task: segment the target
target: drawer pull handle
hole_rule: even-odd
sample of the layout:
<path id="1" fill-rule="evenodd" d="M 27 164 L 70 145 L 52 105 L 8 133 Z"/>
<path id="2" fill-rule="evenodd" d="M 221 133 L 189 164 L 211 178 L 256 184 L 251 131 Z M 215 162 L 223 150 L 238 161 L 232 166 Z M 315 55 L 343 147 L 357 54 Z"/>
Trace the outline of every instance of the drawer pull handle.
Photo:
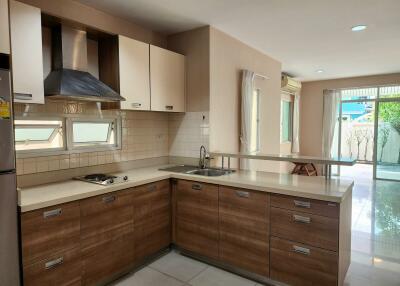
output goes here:
<path id="1" fill-rule="evenodd" d="M 202 185 L 200 184 L 192 184 L 192 189 L 195 190 L 201 190 L 202 189 Z"/>
<path id="2" fill-rule="evenodd" d="M 43 217 L 46 218 L 54 217 L 59 216 L 62 214 L 62 210 L 63 209 L 59 208 L 57 209 L 56 209 L 48 211 L 43 212 Z"/>
<path id="3" fill-rule="evenodd" d="M 167 105 L 164 107 L 168 110 L 173 110 L 173 106 L 171 105 Z"/>
<path id="4" fill-rule="evenodd" d="M 294 204 L 296 207 L 305 208 L 309 208 L 311 207 L 311 203 L 306 201 L 304 201 L 294 200 Z"/>
<path id="5" fill-rule="evenodd" d="M 156 185 L 153 185 L 148 187 L 148 191 L 152 192 L 155 191 L 156 191 L 157 187 Z"/>
<path id="6" fill-rule="evenodd" d="M 64 260 L 63 257 L 59 257 L 59 258 L 53 260 L 45 263 L 45 269 L 48 270 L 53 268 L 57 266 L 62 264 Z"/>
<path id="7" fill-rule="evenodd" d="M 132 103 L 132 107 L 137 108 L 141 107 L 141 103 Z"/>
<path id="8" fill-rule="evenodd" d="M 236 195 L 243 198 L 249 198 L 250 195 L 249 192 L 243 191 L 236 191 Z"/>
<path id="9" fill-rule="evenodd" d="M 109 196 L 106 196 L 102 198 L 102 201 L 105 203 L 111 203 L 115 201 L 116 199 L 117 198 L 113 195 Z"/>
<path id="10" fill-rule="evenodd" d="M 308 224 L 311 223 L 311 219 L 312 218 L 298 215 L 293 215 L 293 218 L 295 222 L 304 223 Z"/>
<path id="11" fill-rule="evenodd" d="M 293 246 L 293 251 L 297 253 L 299 253 L 305 255 L 310 255 L 311 253 L 310 249 L 294 245 Z"/>
<path id="12" fill-rule="evenodd" d="M 14 98 L 18 100 L 32 100 L 33 96 L 32 94 L 26 93 L 14 93 Z"/>

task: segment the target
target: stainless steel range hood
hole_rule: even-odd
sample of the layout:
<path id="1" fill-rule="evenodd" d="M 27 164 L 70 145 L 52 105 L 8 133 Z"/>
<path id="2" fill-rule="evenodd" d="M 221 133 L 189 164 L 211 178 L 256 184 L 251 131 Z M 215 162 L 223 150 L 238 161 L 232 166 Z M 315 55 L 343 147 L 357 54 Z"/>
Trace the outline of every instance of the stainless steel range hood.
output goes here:
<path id="1" fill-rule="evenodd" d="M 112 102 L 126 100 L 108 86 L 96 78 L 88 72 L 87 53 L 87 45 L 86 32 L 64 25 L 52 28 L 52 71 L 44 81 L 45 95 L 54 98 L 89 101 L 104 102 Z"/>

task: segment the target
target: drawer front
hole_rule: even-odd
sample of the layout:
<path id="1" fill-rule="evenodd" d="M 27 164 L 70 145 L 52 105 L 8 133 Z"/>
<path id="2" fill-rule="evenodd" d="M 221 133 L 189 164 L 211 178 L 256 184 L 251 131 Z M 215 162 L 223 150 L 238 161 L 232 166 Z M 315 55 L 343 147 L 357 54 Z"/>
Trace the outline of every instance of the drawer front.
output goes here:
<path id="1" fill-rule="evenodd" d="M 210 208 L 217 209 L 218 207 L 218 186 L 210 184 L 200 183 L 192 181 L 178 180 L 176 187 L 177 193 L 177 198 L 178 202 L 183 203 L 185 202 L 196 203 L 200 205 L 205 204 Z"/>
<path id="2" fill-rule="evenodd" d="M 24 285 L 29 286 L 76 286 L 81 285 L 81 276 L 82 266 L 79 247 L 71 250 L 57 254 L 53 254 L 46 259 L 24 267 L 23 269 L 24 273 Z"/>
<path id="3" fill-rule="evenodd" d="M 134 266 L 134 248 L 133 239 L 134 241 L 133 233 L 129 233 L 112 240 L 104 241 L 82 254 L 83 274 L 83 285 L 96 285 L 103 284 L 110 281 L 118 275 L 128 271 Z"/>
<path id="4" fill-rule="evenodd" d="M 340 207 L 338 203 L 316 200 L 309 199 L 285 195 L 271 194 L 271 206 L 281 208 L 308 213 L 335 218 L 339 218 Z"/>
<path id="5" fill-rule="evenodd" d="M 23 257 L 23 264 L 25 265 L 46 259 L 55 253 L 78 247 L 80 242 L 80 211 L 79 202 L 74 202 L 24 213 L 21 216 L 22 247 Z"/>
<path id="6" fill-rule="evenodd" d="M 334 251 L 338 251 L 338 244 L 339 224 L 338 219 L 331 218 L 293 211 L 271 207 L 270 216 L 271 214 L 271 234 L 278 237 L 299 242 L 317 247 Z"/>
<path id="7" fill-rule="evenodd" d="M 133 213 L 132 190 L 127 190 L 98 196 L 81 201 L 81 241 L 82 251 L 85 252 L 87 248 L 95 247 L 98 244 L 124 235 L 133 231 Z"/>
<path id="8" fill-rule="evenodd" d="M 274 237 L 271 237 L 271 262 L 270 275 L 272 279 L 295 286 L 310 286 L 314 285 L 335 286 L 337 285 L 337 281 L 338 257 L 336 252 L 321 249 Z"/>
<path id="9" fill-rule="evenodd" d="M 203 226 L 182 220 L 178 220 L 177 225 L 176 241 L 178 246 L 203 256 L 208 257 L 215 259 L 218 259 L 219 245 L 219 236 L 218 229 L 209 227 Z"/>
<path id="10" fill-rule="evenodd" d="M 220 240 L 219 244 L 220 252 L 220 259 L 225 262 L 234 266 L 265 276 L 269 276 L 269 194 L 225 187 L 220 187 L 219 200 L 219 234 Z"/>

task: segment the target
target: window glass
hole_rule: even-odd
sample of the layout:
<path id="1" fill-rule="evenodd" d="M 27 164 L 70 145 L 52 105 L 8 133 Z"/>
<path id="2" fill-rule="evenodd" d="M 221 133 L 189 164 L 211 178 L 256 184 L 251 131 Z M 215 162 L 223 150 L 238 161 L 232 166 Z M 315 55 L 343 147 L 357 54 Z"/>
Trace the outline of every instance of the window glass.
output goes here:
<path id="1" fill-rule="evenodd" d="M 85 143 L 92 142 L 107 143 L 109 138 L 109 133 L 112 123 L 105 123 L 83 122 L 73 122 L 73 143 Z"/>
<path id="2" fill-rule="evenodd" d="M 380 87 L 379 90 L 379 97 L 382 98 L 393 98 L 400 97 L 400 86 L 387 86 L 383 87 Z"/>
<path id="3" fill-rule="evenodd" d="M 291 136 L 292 116 L 292 103 L 288 101 L 282 100 L 281 107 L 281 140 L 282 142 L 286 142 L 291 141 Z"/>
<path id="4" fill-rule="evenodd" d="M 349 89 L 345 89 L 341 90 L 341 94 L 342 100 L 352 100 L 369 99 L 373 99 L 377 97 L 378 92 L 378 88 L 374 87 L 370 88 L 365 88 Z"/>
<path id="5" fill-rule="evenodd" d="M 250 142 L 250 148 L 251 152 L 258 152 L 260 149 L 260 126 L 259 121 L 260 123 L 259 117 L 260 91 L 259 89 L 255 89 L 253 92 L 253 96 L 252 100 L 253 100 L 251 115 L 252 119 L 251 123 Z"/>
<path id="6" fill-rule="evenodd" d="M 49 120 L 15 120 L 15 134 L 16 150 L 33 150 L 46 149 L 63 148 L 63 132 L 62 134 L 63 121 L 59 120 L 47 121 Z"/>

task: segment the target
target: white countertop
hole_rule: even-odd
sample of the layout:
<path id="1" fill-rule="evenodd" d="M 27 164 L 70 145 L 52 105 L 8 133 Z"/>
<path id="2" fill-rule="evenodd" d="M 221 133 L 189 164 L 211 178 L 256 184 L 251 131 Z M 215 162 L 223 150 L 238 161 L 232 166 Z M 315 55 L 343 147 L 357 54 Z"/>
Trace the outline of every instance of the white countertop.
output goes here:
<path id="1" fill-rule="evenodd" d="M 190 180 L 207 183 L 217 184 L 235 187 L 288 195 L 298 196 L 306 198 L 336 202 L 341 202 L 346 196 L 352 188 L 353 184 L 352 180 L 335 179 L 325 180 L 325 177 L 310 177 L 285 174 L 249 171 L 240 171 L 218 177 L 209 177 L 161 171 L 157 169 L 167 166 L 155 166 L 151 167 L 134 169 L 120 173 L 129 176 L 129 181 L 108 186 L 104 186 L 75 180 L 71 180 L 26 188 L 18 190 L 18 202 L 22 212 L 25 212 L 46 207 L 99 195 L 145 184 L 165 179 L 173 178 Z"/>

